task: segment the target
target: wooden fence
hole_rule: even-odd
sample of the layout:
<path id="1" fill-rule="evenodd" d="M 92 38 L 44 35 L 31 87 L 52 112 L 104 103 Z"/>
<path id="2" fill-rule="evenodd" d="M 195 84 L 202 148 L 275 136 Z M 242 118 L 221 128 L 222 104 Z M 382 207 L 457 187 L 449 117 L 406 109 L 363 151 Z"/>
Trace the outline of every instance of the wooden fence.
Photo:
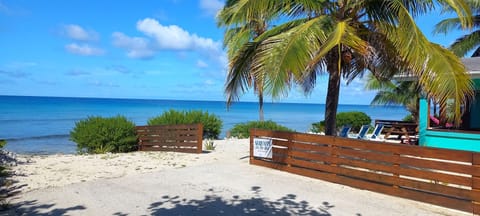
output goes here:
<path id="1" fill-rule="evenodd" d="M 139 147 L 139 151 L 170 151 L 192 153 L 202 153 L 203 125 L 199 124 L 190 124 L 188 125 L 172 125 L 150 126 L 136 126 L 136 132 L 138 137 Z"/>
<path id="2" fill-rule="evenodd" d="M 358 188 L 433 204 L 445 207 L 480 214 L 480 153 L 387 143 L 318 135 L 283 132 L 277 132 L 252 129 L 250 140 L 250 164 L 263 166 Z M 253 142 L 255 138 L 268 138 L 273 140 L 272 159 L 253 157 L 254 146 Z"/>

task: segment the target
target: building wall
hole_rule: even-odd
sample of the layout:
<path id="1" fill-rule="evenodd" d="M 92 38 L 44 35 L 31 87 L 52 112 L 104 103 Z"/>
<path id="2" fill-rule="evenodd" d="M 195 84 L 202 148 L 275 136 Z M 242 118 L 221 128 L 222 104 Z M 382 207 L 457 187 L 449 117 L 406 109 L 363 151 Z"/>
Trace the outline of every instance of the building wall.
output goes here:
<path id="1" fill-rule="evenodd" d="M 480 152 L 480 134 L 468 133 L 449 131 L 436 131 L 428 129 L 428 103 L 426 99 L 422 98 L 419 103 L 420 107 L 419 120 L 419 145 L 424 146 L 443 148 L 460 150 L 475 151 Z"/>
<path id="2" fill-rule="evenodd" d="M 472 104 L 471 109 L 471 113 L 470 128 L 480 128 L 480 79 L 474 79 L 475 87 L 476 91 L 475 100 Z"/>

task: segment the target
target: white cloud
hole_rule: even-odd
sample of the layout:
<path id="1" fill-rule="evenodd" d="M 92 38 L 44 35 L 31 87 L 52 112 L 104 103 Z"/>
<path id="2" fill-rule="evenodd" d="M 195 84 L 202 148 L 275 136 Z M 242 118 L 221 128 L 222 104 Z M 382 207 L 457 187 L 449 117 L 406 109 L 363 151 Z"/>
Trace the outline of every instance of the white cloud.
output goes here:
<path id="1" fill-rule="evenodd" d="M 221 43 L 210 38 L 205 38 L 189 32 L 176 25 L 171 25 L 167 26 L 160 24 L 157 20 L 150 18 L 145 18 L 145 19 L 138 21 L 136 26 L 138 31 L 142 32 L 147 37 L 131 37 L 119 32 L 113 33 L 113 44 L 117 47 L 122 48 L 127 50 L 127 56 L 134 58 L 149 58 L 154 56 L 156 52 L 163 50 L 169 50 L 182 52 L 187 51 L 195 51 L 211 60 L 216 62 L 222 68 L 226 68 L 227 64 L 227 58 L 225 53 L 222 49 Z"/>
<path id="2" fill-rule="evenodd" d="M 221 46 L 220 42 L 216 42 L 209 38 L 200 37 L 195 34 L 191 34 L 187 31 L 175 25 L 165 26 L 160 24 L 156 19 L 147 18 L 137 22 L 137 29 L 141 32 L 155 40 L 159 49 L 176 50 L 193 50 L 197 49 L 212 50 L 218 50 Z"/>
<path id="3" fill-rule="evenodd" d="M 212 80 L 206 80 L 205 83 L 206 85 L 210 86 L 215 84 L 216 83 Z"/>
<path id="4" fill-rule="evenodd" d="M 6 5 L 1 2 L 0 3 L 0 13 L 6 14 L 10 14 L 10 10 Z"/>
<path id="5" fill-rule="evenodd" d="M 127 51 L 127 56 L 131 58 L 142 58 L 140 59 L 150 58 L 154 56 L 155 52 L 149 40 L 139 37 L 130 37 L 120 32 L 115 32 L 112 34 L 113 40 L 113 42 L 114 46 L 128 50 Z"/>
<path id="6" fill-rule="evenodd" d="M 99 36 L 100 35 L 96 32 L 92 30 L 88 30 L 88 31 L 81 27 L 81 26 L 73 24 L 68 24 L 70 25 L 65 25 L 63 28 L 64 34 L 69 38 L 74 40 L 83 41 L 94 41 L 98 40 Z"/>
<path id="7" fill-rule="evenodd" d="M 69 71 L 65 74 L 67 75 L 70 76 L 80 76 L 91 75 L 91 73 L 89 72 L 77 69 L 73 69 Z"/>
<path id="8" fill-rule="evenodd" d="M 196 66 L 200 68 L 207 68 L 208 66 L 208 64 L 201 60 L 198 60 Z"/>
<path id="9" fill-rule="evenodd" d="M 224 3 L 222 1 L 216 0 L 200 0 L 200 7 L 206 14 L 211 15 L 216 15 L 219 10 L 224 6 Z"/>
<path id="10" fill-rule="evenodd" d="M 99 48 L 94 47 L 86 44 L 81 44 L 81 45 L 74 43 L 72 43 L 67 45 L 66 44 L 65 48 L 67 51 L 73 54 L 81 55 L 86 56 L 97 56 L 102 55 L 106 52 L 105 51 Z"/>

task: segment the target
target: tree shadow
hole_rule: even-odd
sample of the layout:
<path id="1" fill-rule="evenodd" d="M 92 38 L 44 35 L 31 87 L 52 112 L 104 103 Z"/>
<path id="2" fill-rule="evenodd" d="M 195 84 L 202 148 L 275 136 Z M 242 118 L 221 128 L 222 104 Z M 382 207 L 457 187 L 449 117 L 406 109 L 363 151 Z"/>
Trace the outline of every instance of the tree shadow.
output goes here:
<path id="1" fill-rule="evenodd" d="M 3 211 L 0 211 L 0 215 L 26 215 L 53 216 L 68 215 L 68 213 L 72 211 L 76 211 L 85 210 L 86 207 L 79 205 L 71 207 L 65 208 L 55 208 L 55 204 L 40 204 L 36 199 L 31 201 L 24 201 L 16 204 L 7 210 Z"/>
<path id="2" fill-rule="evenodd" d="M 278 199 L 271 201 L 261 195 L 261 188 L 255 185 L 251 189 L 254 195 L 246 199 L 236 195 L 229 199 L 215 194 L 215 189 L 208 189 L 209 195 L 205 195 L 204 199 L 188 199 L 177 196 L 163 196 L 160 201 L 150 204 L 149 210 L 151 210 L 153 215 L 300 215 L 323 216 L 331 216 L 328 210 L 335 207 L 327 202 L 323 202 L 321 206 L 311 206 L 307 201 L 301 200 L 297 200 L 297 196 L 293 194 L 288 194 Z"/>

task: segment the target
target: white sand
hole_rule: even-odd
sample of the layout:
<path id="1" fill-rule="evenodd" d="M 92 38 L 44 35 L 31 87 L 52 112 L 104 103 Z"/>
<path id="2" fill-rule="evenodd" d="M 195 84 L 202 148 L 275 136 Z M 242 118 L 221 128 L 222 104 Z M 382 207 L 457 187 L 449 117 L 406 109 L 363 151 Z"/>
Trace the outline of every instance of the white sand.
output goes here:
<path id="1" fill-rule="evenodd" d="M 16 176 L 18 186 L 26 184 L 22 192 L 10 201 L 13 208 L 4 213 L 8 215 L 192 215 L 243 215 L 247 214 L 260 215 L 397 215 L 468 215 L 468 214 L 413 201 L 353 188 L 263 167 L 248 165 L 249 147 L 249 140 L 216 140 L 217 149 L 211 153 L 193 154 L 162 152 L 137 152 L 133 153 L 79 156 L 71 155 L 36 156 L 23 159 L 32 161 L 16 166 L 13 171 L 26 176 Z"/>
<path id="2" fill-rule="evenodd" d="M 139 173 L 145 173 L 171 169 L 184 168 L 193 164 L 197 165 L 211 162 L 218 159 L 218 157 L 226 156 L 225 151 L 228 147 L 231 154 L 241 154 L 248 155 L 248 139 L 242 140 L 216 140 L 214 142 L 217 147 L 215 151 L 205 154 L 192 154 L 172 152 L 139 152 L 112 154 L 82 155 L 40 155 L 36 156 L 28 155 L 18 155 L 20 163 L 12 168 L 15 174 L 13 178 L 15 183 L 13 186 L 26 185 L 20 188 L 21 191 L 26 192 L 44 188 L 65 186 L 70 184 L 108 178 L 117 178 Z"/>

